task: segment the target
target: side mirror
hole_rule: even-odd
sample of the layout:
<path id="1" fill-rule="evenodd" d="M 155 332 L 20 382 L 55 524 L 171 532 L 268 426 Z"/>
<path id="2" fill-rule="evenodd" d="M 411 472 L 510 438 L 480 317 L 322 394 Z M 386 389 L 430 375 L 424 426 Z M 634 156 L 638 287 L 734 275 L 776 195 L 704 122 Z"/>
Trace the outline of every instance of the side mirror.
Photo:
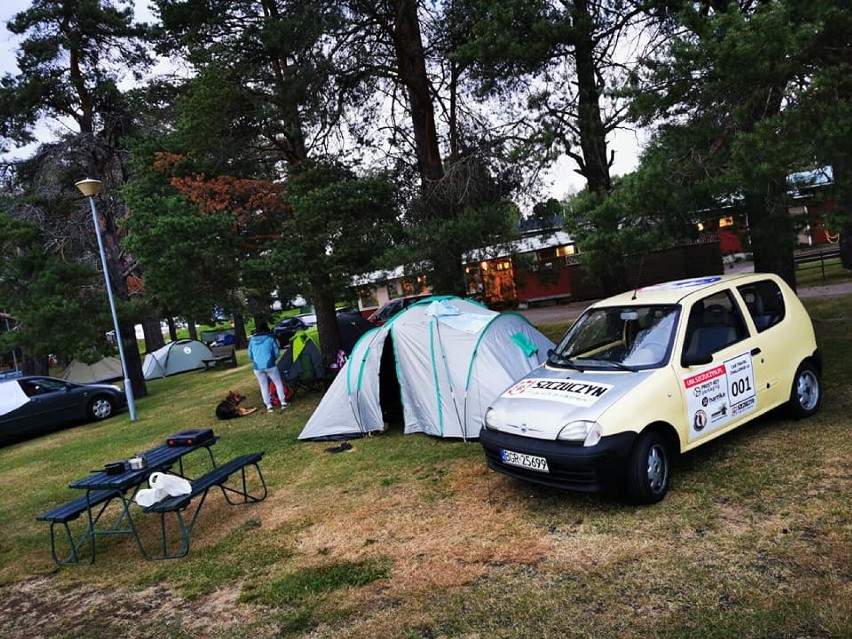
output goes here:
<path id="1" fill-rule="evenodd" d="M 686 368 L 694 366 L 705 365 L 713 362 L 712 353 L 702 352 L 692 354 L 684 355 L 681 360 L 682 367 Z"/>

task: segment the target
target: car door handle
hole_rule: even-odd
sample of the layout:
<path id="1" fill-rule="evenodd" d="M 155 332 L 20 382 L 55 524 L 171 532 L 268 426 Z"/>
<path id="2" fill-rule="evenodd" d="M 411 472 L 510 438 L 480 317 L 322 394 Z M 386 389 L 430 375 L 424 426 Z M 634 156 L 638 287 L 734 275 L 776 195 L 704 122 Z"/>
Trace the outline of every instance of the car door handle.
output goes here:
<path id="1" fill-rule="evenodd" d="M 750 353 L 753 356 L 755 356 L 761 353 L 761 349 L 758 347 L 756 347 L 752 349 Z"/>

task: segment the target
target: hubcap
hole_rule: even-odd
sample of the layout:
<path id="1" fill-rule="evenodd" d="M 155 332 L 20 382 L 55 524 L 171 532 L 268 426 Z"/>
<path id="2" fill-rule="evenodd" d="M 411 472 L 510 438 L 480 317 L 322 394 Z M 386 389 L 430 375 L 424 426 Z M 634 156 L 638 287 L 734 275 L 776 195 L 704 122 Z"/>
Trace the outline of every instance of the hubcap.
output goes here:
<path id="1" fill-rule="evenodd" d="M 816 406 L 819 396 L 819 385 L 816 376 L 810 371 L 803 371 L 798 378 L 797 387 L 797 394 L 800 407 L 807 411 L 813 410 Z"/>
<path id="2" fill-rule="evenodd" d="M 666 455 L 664 448 L 658 444 L 656 444 L 650 448 L 648 455 L 648 463 L 647 476 L 650 488 L 654 493 L 658 493 L 664 488 L 667 478 L 667 472 L 668 474 Z"/>
<path id="3" fill-rule="evenodd" d="M 110 415 L 110 406 L 109 402 L 102 400 L 96 402 L 93 406 L 93 413 L 99 418 L 104 418 Z"/>

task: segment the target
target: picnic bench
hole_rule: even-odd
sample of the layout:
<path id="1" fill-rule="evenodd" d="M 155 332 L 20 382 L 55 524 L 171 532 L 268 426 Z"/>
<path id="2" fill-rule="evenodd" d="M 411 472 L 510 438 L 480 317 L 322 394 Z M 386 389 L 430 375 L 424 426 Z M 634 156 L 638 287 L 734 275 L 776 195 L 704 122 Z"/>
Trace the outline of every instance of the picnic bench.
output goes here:
<path id="1" fill-rule="evenodd" d="M 75 539 L 69 524 L 79 518 L 83 513 L 87 513 L 88 519 L 88 529 L 93 528 L 100 519 L 110 502 L 120 496 L 119 491 L 112 489 L 104 489 L 87 494 L 37 516 L 37 520 L 50 522 L 50 540 L 51 554 L 54 562 L 60 565 L 80 564 L 79 550 L 88 540 L 90 551 L 90 563 L 94 563 L 95 551 L 95 535 L 84 534 Z M 65 533 L 65 539 L 70 550 L 67 557 L 61 558 L 57 555 L 56 530 L 56 525 L 62 525 Z M 97 512 L 93 514 L 93 508 L 100 506 Z"/>
<path id="2" fill-rule="evenodd" d="M 70 488 L 86 490 L 85 494 L 37 516 L 36 520 L 49 522 L 51 555 L 55 563 L 61 566 L 95 562 L 97 536 L 123 534 L 131 536 L 142 556 L 147 560 L 167 559 L 184 556 L 188 552 L 190 537 L 210 488 L 218 487 L 230 505 L 260 502 L 267 496 L 267 487 L 259 466 L 264 453 L 257 452 L 237 457 L 222 465 L 216 465 L 211 448 L 219 437 L 210 438 L 181 446 L 161 445 L 143 453 L 148 463 L 144 468 L 131 469 L 127 466 L 119 473 L 107 472 L 106 467 L 70 484 Z M 134 497 L 153 472 L 171 472 L 190 481 L 191 493 L 177 497 L 168 497 L 146 508 L 135 506 Z M 140 537 L 138 527 L 144 526 L 146 517 L 134 516 L 133 511 L 160 514 L 160 550 L 155 553 L 148 552 Z M 211 469 L 194 480 L 185 475 L 183 458 L 198 449 L 207 451 Z M 166 515 L 174 512 L 179 530 L 180 546 L 176 551 L 169 551 Z M 116 513 L 115 503 L 119 512 L 112 523 L 102 524 L 108 513 Z M 194 503 L 194 509 L 187 523 L 183 511 Z M 246 471 L 255 468 L 255 476 L 249 477 Z M 88 547 L 88 558 L 80 551 Z"/>
<path id="3" fill-rule="evenodd" d="M 215 346 L 210 347 L 212 354 L 212 358 L 202 359 L 202 363 L 205 365 L 205 370 L 209 370 L 211 367 L 228 366 L 236 367 L 238 364 L 236 356 L 236 348 L 234 344 Z"/>
<path id="4" fill-rule="evenodd" d="M 235 458 L 191 482 L 191 490 L 190 494 L 168 497 L 142 510 L 147 513 L 155 513 L 160 515 L 161 544 L 161 553 L 150 558 L 157 559 L 177 558 L 186 555 L 189 549 L 191 535 L 210 488 L 219 487 L 227 502 L 232 505 L 262 501 L 267 495 L 267 488 L 259 464 L 263 456 L 264 452 L 257 452 Z M 175 514 L 179 528 L 181 541 L 178 549 L 173 552 L 169 551 L 169 542 L 165 517 L 170 513 Z M 261 485 L 260 494 L 255 495 L 250 492 L 247 485 L 246 468 L 254 466 Z M 226 484 L 236 472 L 240 474 L 241 481 L 238 488 Z M 189 520 L 183 515 L 196 497 L 199 497 Z M 231 494 L 237 494 L 241 499 L 237 501 L 232 501 Z"/>

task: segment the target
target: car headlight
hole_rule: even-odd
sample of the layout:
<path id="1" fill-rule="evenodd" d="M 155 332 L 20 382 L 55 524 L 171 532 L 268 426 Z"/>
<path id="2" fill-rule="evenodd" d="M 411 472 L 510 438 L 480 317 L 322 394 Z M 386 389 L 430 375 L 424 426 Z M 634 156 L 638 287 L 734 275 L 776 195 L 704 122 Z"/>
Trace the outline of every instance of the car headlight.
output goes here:
<path id="1" fill-rule="evenodd" d="M 498 430 L 501 422 L 498 418 L 497 410 L 489 407 L 486 412 L 483 419 L 485 428 L 491 430 Z"/>
<path id="2" fill-rule="evenodd" d="M 582 441 L 584 446 L 588 447 L 596 445 L 600 440 L 602 432 L 602 428 L 597 422 L 583 420 L 571 422 L 564 426 L 557 436 L 557 441 L 572 441 L 577 442 Z"/>

